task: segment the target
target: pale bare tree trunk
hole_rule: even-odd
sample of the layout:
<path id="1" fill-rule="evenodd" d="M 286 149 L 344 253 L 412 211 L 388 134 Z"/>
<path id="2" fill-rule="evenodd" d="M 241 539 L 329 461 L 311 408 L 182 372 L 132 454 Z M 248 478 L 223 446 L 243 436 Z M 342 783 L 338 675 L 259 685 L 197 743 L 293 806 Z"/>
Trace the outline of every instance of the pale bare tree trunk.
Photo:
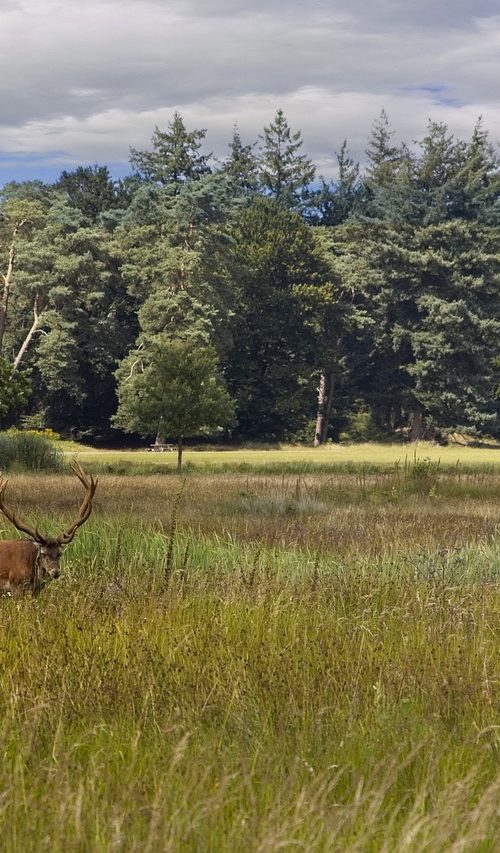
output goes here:
<path id="1" fill-rule="evenodd" d="M 166 442 L 166 438 L 164 428 L 164 422 L 162 417 L 161 417 L 158 425 L 155 440 L 155 445 L 164 445 Z"/>
<path id="2" fill-rule="evenodd" d="M 392 404 L 389 408 L 386 420 L 387 424 L 393 433 L 397 427 L 401 422 L 401 406 L 398 404 Z"/>
<path id="3" fill-rule="evenodd" d="M 16 239 L 19 231 L 28 220 L 22 219 L 14 227 L 12 234 L 12 241 L 9 250 L 8 260 L 6 273 L 1 275 L 3 282 L 3 287 L 2 296 L 0 302 L 0 356 L 3 349 L 3 343 L 7 321 L 9 299 L 12 282 L 16 252 Z"/>
<path id="4" fill-rule="evenodd" d="M 0 355 L 3 348 L 3 342 L 7 321 L 8 308 L 15 258 L 15 246 L 12 242 L 9 251 L 7 270 L 5 274 L 2 274 L 3 284 L 2 298 L 0 304 Z"/>
<path id="5" fill-rule="evenodd" d="M 42 321 L 42 313 L 39 309 L 39 295 L 37 294 L 35 298 L 33 309 L 34 319 L 32 325 L 25 338 L 14 360 L 13 366 L 13 370 L 17 369 L 24 356 L 35 333 L 40 330 L 40 326 Z"/>
<path id="6" fill-rule="evenodd" d="M 334 386 L 335 383 L 333 374 L 329 371 L 323 371 L 320 376 L 320 382 L 318 390 L 318 409 L 314 441 L 314 446 L 319 446 L 327 441 L 329 421 L 333 404 Z"/>

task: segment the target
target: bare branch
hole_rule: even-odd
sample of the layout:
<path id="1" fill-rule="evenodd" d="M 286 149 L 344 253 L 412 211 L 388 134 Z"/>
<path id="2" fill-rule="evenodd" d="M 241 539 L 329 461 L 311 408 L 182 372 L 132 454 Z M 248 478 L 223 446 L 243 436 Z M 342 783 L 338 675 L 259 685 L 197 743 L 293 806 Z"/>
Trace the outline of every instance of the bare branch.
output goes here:
<path id="1" fill-rule="evenodd" d="M 34 335 L 38 330 L 43 317 L 43 309 L 40 311 L 39 304 L 39 294 L 37 293 L 34 300 L 33 311 L 34 319 L 32 325 L 25 338 L 13 363 L 13 370 L 16 370 L 25 354 Z"/>

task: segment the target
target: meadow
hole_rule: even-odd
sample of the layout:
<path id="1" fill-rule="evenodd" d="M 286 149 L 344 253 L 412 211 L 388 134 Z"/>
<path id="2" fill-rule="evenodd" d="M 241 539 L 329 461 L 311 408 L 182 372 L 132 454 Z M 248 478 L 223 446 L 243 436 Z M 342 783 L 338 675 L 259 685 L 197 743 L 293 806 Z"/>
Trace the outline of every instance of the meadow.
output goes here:
<path id="1" fill-rule="evenodd" d="M 315 454 L 304 451 L 241 451 L 241 459 L 219 452 L 191 453 L 185 478 L 174 473 L 175 454 L 80 452 L 77 457 L 87 470 L 101 472 L 95 511 L 65 553 L 62 577 L 34 599 L 0 599 L 0 838 L 3 851 L 294 851 L 495 851 L 500 849 L 500 472 L 494 451 L 422 447 L 415 455 L 375 447 L 346 449 L 332 462 L 336 448 Z M 11 474 L 7 501 L 23 517 L 56 534 L 73 515 L 81 494 L 72 474 Z M 1 536 L 12 537 L 12 528 L 1 518 Z"/>
<path id="2" fill-rule="evenodd" d="M 330 444 L 315 448 L 303 446 L 273 446 L 252 448 L 204 447 L 187 447 L 184 451 L 184 472 L 219 473 L 226 471 L 232 473 L 329 473 L 333 470 L 351 473 L 368 473 L 393 468 L 403 470 L 423 461 L 444 470 L 457 469 L 473 472 L 498 469 L 500 465 L 500 444 L 476 448 L 454 444 L 443 447 L 427 443 L 407 444 Z M 76 455 L 83 464 L 90 464 L 93 469 L 111 473 L 174 473 L 177 465 L 177 456 L 175 452 L 151 453 L 146 448 L 137 450 L 103 450 L 62 442 L 68 455 Z"/>

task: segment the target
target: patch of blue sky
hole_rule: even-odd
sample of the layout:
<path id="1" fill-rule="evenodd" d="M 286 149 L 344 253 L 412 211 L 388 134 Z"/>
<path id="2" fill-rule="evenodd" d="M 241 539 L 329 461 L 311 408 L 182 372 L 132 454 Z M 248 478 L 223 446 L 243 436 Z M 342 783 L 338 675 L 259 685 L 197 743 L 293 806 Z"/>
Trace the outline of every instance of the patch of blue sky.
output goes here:
<path id="1" fill-rule="evenodd" d="M 431 96 L 434 103 L 438 105 L 448 106 L 460 108 L 466 105 L 465 101 L 455 97 L 451 94 L 449 86 L 439 83 L 427 83 L 400 87 L 400 91 L 406 92 L 419 93 Z"/>
<path id="2" fill-rule="evenodd" d="M 53 151 L 49 154 L 43 155 L 35 153 L 28 153 L 4 152 L 0 153 L 0 186 L 13 182 L 20 182 L 38 180 L 48 184 L 56 182 L 64 170 L 71 172 L 79 166 L 94 166 L 96 162 L 81 162 L 71 161 L 64 152 Z M 114 162 L 110 163 L 98 163 L 98 165 L 107 167 L 112 178 L 117 179 L 123 178 L 131 172 L 130 165 L 126 162 Z"/>

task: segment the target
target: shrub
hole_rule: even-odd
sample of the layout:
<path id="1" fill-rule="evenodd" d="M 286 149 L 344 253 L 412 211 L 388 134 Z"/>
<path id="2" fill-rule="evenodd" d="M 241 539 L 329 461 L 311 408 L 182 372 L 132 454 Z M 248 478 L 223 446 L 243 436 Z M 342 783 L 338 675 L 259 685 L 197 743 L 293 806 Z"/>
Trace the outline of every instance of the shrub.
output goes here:
<path id="1" fill-rule="evenodd" d="M 47 435 L 29 431 L 10 430 L 0 434 L 0 466 L 2 470 L 7 470 L 13 467 L 30 470 L 60 470 L 62 466 L 63 456 L 62 452 Z"/>
<path id="2" fill-rule="evenodd" d="M 34 428 L 26 429 L 26 428 L 22 430 L 25 434 L 28 433 L 32 435 L 36 435 L 41 436 L 52 441 L 60 441 L 62 436 L 51 428 L 36 429 Z"/>
<path id="3" fill-rule="evenodd" d="M 10 469 L 16 461 L 16 447 L 11 435 L 4 432 L 0 434 L 0 470 L 5 471 Z"/>
<path id="4" fill-rule="evenodd" d="M 44 412 L 34 412 L 36 413 L 22 415 L 19 420 L 20 425 L 22 430 L 33 430 L 37 431 L 44 430 L 46 425 L 45 416 Z"/>
<path id="5" fill-rule="evenodd" d="M 360 411 L 351 414 L 348 418 L 347 424 L 345 430 L 340 433 L 339 440 L 345 442 L 365 442 L 381 440 L 382 436 L 380 429 L 377 426 L 371 413 L 367 411 Z"/>

